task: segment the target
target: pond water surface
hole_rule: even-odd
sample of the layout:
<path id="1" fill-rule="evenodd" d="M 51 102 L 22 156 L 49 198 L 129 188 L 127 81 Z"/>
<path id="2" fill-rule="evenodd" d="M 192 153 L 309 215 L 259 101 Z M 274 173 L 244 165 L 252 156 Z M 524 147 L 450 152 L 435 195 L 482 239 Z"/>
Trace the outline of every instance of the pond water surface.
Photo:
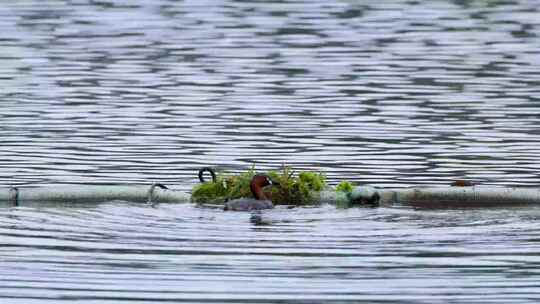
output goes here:
<path id="1" fill-rule="evenodd" d="M 236 173 L 255 165 L 258 170 L 275 169 L 286 163 L 298 170 L 321 170 L 333 186 L 342 179 L 382 187 L 406 187 L 414 185 L 445 185 L 457 178 L 468 178 L 483 184 L 535 187 L 540 184 L 540 8 L 537 1 L 456 0 L 414 1 L 232 1 L 58 1 L 16 0 L 0 4 L 0 187 L 66 184 L 138 184 L 158 181 L 187 191 L 197 182 L 196 169 L 210 165 Z M 96 205 L 42 204 L 0 208 L 0 303 L 119 302 L 252 303 L 537 303 L 540 298 L 540 207 L 442 210 L 418 210 L 407 208 L 337 209 L 330 205 L 316 208 L 276 209 L 263 213 L 261 221 L 253 221 L 249 213 L 230 213 L 183 204 L 164 204 L 153 207 L 128 202 L 114 201 Z"/>

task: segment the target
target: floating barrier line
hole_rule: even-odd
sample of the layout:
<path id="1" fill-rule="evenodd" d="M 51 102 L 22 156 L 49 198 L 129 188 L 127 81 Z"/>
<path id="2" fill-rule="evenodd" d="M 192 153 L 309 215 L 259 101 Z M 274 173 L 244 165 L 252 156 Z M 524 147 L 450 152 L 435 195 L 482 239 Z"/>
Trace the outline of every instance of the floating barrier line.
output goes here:
<path id="1" fill-rule="evenodd" d="M 454 187 L 419 187 L 390 189 L 386 188 L 379 189 L 368 186 L 359 186 L 347 193 L 330 190 L 317 193 L 317 202 L 335 204 L 339 206 L 348 207 L 367 205 L 372 206 L 409 206 L 421 208 L 451 208 L 529 205 L 540 205 L 540 188 L 521 188 L 486 186 Z M 0 204 L 8 204 L 12 206 L 35 202 L 72 203 L 97 203 L 118 200 L 151 204 L 164 203 L 186 203 L 191 201 L 191 194 L 180 191 L 172 190 L 161 184 L 153 184 L 149 185 L 63 185 L 32 188 L 20 187 L 0 188 Z"/>

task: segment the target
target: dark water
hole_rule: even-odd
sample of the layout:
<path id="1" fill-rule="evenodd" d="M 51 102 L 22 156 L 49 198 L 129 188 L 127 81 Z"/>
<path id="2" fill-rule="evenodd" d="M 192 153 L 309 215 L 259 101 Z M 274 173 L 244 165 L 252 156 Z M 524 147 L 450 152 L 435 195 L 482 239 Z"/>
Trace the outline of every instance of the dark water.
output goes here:
<path id="1" fill-rule="evenodd" d="M 70 183 L 143 183 L 158 181 L 188 190 L 196 182 L 195 169 L 207 164 L 237 172 L 254 164 L 260 169 L 276 168 L 285 163 L 298 169 L 323 170 L 332 184 L 344 179 L 386 187 L 445 184 L 456 178 L 466 177 L 487 184 L 536 187 L 540 182 L 540 1 L 438 1 L 15 1 L 0 4 L 0 186 Z M 0 301 L 6 303 L 157 301 L 223 303 L 356 303 L 536 303 L 540 298 L 540 238 L 540 208 L 429 211 L 397 208 L 335 210 L 332 206 L 266 212 L 261 223 L 253 223 L 247 213 L 228 213 L 186 205 L 160 205 L 155 208 L 124 202 L 110 202 L 100 205 L 78 206 L 43 205 L 0 209 Z"/>

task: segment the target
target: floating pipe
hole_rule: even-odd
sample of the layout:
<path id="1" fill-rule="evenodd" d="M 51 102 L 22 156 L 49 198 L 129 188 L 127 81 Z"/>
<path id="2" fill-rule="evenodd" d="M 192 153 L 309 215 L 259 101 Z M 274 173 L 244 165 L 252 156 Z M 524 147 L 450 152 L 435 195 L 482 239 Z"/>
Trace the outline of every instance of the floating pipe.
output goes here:
<path id="1" fill-rule="evenodd" d="M 374 206 L 410 206 L 418 208 L 452 208 L 514 206 L 536 204 L 540 205 L 540 188 L 521 188 L 486 186 L 458 187 L 435 187 L 389 188 L 378 189 L 368 186 L 357 186 L 350 193 L 330 191 L 323 191 L 318 193 L 317 199 L 318 203 L 327 203 L 345 207 L 365 205 Z M 118 200 L 143 203 L 183 203 L 190 202 L 191 198 L 188 193 L 168 189 L 160 184 L 150 185 L 62 185 L 34 188 L 0 188 L 0 204 L 17 205 L 28 203 L 44 202 L 61 203 L 97 203 Z"/>
<path id="2" fill-rule="evenodd" d="M 361 186 L 354 189 L 350 195 L 350 204 L 354 204 L 373 197 L 373 195 L 379 195 L 377 206 L 411 206 L 417 208 L 463 208 L 470 207 L 474 208 L 485 207 L 493 207 L 514 206 L 540 204 L 540 189 L 536 188 L 521 188 L 489 186 L 451 187 L 418 187 L 395 189 L 378 189 L 367 186 Z"/>
<path id="3" fill-rule="evenodd" d="M 105 202 L 115 200 L 123 200 L 132 202 L 157 203 L 182 203 L 190 201 L 190 195 L 184 192 L 165 189 L 159 184 L 154 184 L 150 185 L 63 185 L 33 188 L 20 187 L 20 188 L 0 188 L 0 203 L 7 203 L 11 205 L 16 205 L 23 204 L 27 202 L 36 202 L 40 201 L 44 202 L 67 203 L 94 203 Z"/>

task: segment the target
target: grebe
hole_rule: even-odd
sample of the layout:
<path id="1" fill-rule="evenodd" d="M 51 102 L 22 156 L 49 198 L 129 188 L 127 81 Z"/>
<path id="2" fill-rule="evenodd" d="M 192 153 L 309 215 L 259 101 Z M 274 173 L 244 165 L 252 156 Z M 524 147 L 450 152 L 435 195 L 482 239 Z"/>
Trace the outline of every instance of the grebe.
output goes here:
<path id="1" fill-rule="evenodd" d="M 265 175 L 255 175 L 252 179 L 250 183 L 250 189 L 254 197 L 255 198 L 245 198 L 235 199 L 226 203 L 224 207 L 224 211 L 250 211 L 257 210 L 270 209 L 275 208 L 273 204 L 263 191 L 263 187 L 273 184 L 269 177 Z"/>

